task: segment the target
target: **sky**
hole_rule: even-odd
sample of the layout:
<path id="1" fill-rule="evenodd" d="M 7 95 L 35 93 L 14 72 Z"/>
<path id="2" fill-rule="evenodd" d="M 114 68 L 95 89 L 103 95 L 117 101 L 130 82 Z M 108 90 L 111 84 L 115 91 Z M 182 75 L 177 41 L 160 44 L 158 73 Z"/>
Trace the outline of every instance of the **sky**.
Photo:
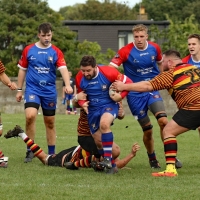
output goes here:
<path id="1" fill-rule="evenodd" d="M 76 4 L 77 3 L 84 3 L 87 1 L 85 0 L 66 0 L 68 1 L 62 0 L 47 0 L 50 7 L 51 8 L 56 11 L 60 11 L 58 10 L 62 7 L 68 6 L 72 6 Z M 137 3 L 141 2 L 141 0 L 115 0 L 116 2 L 121 3 L 125 3 L 129 5 L 131 7 L 132 7 Z M 99 0 L 100 2 L 102 1 L 103 3 L 103 0 Z"/>

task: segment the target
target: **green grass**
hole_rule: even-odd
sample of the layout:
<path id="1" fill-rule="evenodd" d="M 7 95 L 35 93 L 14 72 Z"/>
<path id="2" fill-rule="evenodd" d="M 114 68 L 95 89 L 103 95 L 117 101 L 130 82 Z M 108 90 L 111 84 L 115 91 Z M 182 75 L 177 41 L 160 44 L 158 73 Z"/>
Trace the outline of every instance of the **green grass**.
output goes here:
<path id="1" fill-rule="evenodd" d="M 7 169 L 0 168 L 0 186 L 1 190 L 0 197 L 3 200 L 25 200 L 29 199 L 34 200 L 62 200 L 66 199 L 71 200 L 94 200 L 98 199 L 111 200 L 131 200 L 135 199 L 140 200 L 184 200 L 186 199 L 195 200 L 199 199 L 200 195 L 199 185 L 200 181 L 200 154 L 199 137 L 197 131 L 191 131 L 179 136 L 178 137 L 178 148 L 179 146 L 178 158 L 183 162 L 183 168 L 178 170 L 179 176 L 174 178 L 162 177 L 151 177 L 152 170 L 149 166 L 145 148 L 142 141 L 142 132 L 136 120 L 131 116 L 126 116 L 123 121 L 115 120 L 113 128 L 115 142 L 121 147 L 121 157 L 125 156 L 130 150 L 131 146 L 134 142 L 138 142 L 141 148 L 136 157 L 126 166 L 131 169 L 125 169 L 119 170 L 119 173 L 114 175 L 107 175 L 103 173 L 97 173 L 90 169 L 82 169 L 75 171 L 71 171 L 64 168 L 44 166 L 36 157 L 31 163 L 23 163 L 25 155 L 26 147 L 23 141 L 19 138 L 12 138 L 10 139 L 0 138 L 0 147 L 3 151 L 5 155 L 9 157 L 9 164 Z M 78 116 L 56 115 L 57 141 L 56 151 L 59 151 L 77 144 L 77 137 L 76 132 Z M 2 118 L 4 127 L 4 133 L 11 129 L 17 124 L 21 125 L 24 129 L 25 121 L 24 114 L 2 114 Z M 155 147 L 158 159 L 163 169 L 165 169 L 165 163 L 162 143 L 159 134 L 159 129 L 155 119 L 151 117 L 152 122 L 154 126 L 154 131 Z M 35 142 L 45 151 L 47 151 L 45 132 L 42 115 L 38 115 L 37 122 L 37 132 Z"/>

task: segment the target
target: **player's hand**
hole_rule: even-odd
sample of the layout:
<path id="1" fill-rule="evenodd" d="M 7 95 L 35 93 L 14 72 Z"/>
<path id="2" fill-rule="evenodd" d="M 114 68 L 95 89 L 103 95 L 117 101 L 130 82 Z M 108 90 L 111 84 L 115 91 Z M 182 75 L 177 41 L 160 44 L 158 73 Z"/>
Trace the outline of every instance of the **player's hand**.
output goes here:
<path id="1" fill-rule="evenodd" d="M 17 102 L 21 102 L 22 98 L 22 91 L 18 91 L 16 95 L 16 100 Z"/>
<path id="2" fill-rule="evenodd" d="M 132 154 L 134 158 L 136 156 L 136 152 L 140 149 L 140 145 L 139 147 L 138 143 L 134 143 L 131 150 L 131 154 Z"/>
<path id="3" fill-rule="evenodd" d="M 120 119 L 120 120 L 124 118 L 125 114 L 123 107 L 122 102 L 119 102 L 119 108 L 118 115 L 118 119 Z"/>
<path id="4" fill-rule="evenodd" d="M 65 92 L 68 94 L 72 94 L 73 92 L 73 90 L 71 86 L 65 86 Z"/>
<path id="5" fill-rule="evenodd" d="M 86 100 L 87 96 L 88 95 L 83 92 L 85 91 L 81 91 L 81 92 L 77 94 L 77 99 L 80 100 Z"/>
<path id="6" fill-rule="evenodd" d="M 118 92 L 116 92 L 111 95 L 110 96 L 110 97 L 113 101 L 118 102 L 122 101 L 122 98 L 120 93 Z"/>
<path id="7" fill-rule="evenodd" d="M 87 114 L 90 113 L 88 111 L 89 101 L 86 101 L 82 106 L 82 107 Z"/>
<path id="8" fill-rule="evenodd" d="M 12 90 L 16 90 L 17 88 L 17 84 L 14 82 L 12 82 L 8 84 L 8 87 Z"/>
<path id="9" fill-rule="evenodd" d="M 0 138 L 2 136 L 3 130 L 4 129 L 0 130 Z"/>
<path id="10" fill-rule="evenodd" d="M 126 85 L 122 82 L 117 80 L 116 81 L 112 83 L 113 88 L 117 91 L 120 92 L 124 90 L 124 85 Z"/>

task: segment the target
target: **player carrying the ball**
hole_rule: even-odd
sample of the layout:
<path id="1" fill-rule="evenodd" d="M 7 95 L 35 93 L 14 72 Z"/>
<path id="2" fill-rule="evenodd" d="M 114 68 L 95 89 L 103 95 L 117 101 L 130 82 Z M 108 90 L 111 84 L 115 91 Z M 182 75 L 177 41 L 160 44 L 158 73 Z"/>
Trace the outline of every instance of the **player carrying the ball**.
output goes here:
<path id="1" fill-rule="evenodd" d="M 110 128 L 114 120 L 118 116 L 119 104 L 115 102 L 121 101 L 128 93 L 127 91 L 123 91 L 120 93 L 114 93 L 117 95 L 109 96 L 109 89 L 111 85 L 115 80 L 119 80 L 126 84 L 132 82 L 129 78 L 119 72 L 118 70 L 108 66 L 104 66 L 98 67 L 95 59 L 93 56 L 87 55 L 82 58 L 80 62 L 80 70 L 76 77 L 76 85 L 78 93 L 84 91 L 87 95 L 87 100 L 79 100 L 78 103 L 88 114 L 88 119 L 90 130 L 99 150 L 99 153 L 104 156 L 104 158 L 100 165 L 105 168 L 107 173 L 113 174 L 118 171 L 115 163 L 112 158 L 112 154 L 113 134 Z M 102 141 L 102 145 L 98 142 L 100 140 Z"/>

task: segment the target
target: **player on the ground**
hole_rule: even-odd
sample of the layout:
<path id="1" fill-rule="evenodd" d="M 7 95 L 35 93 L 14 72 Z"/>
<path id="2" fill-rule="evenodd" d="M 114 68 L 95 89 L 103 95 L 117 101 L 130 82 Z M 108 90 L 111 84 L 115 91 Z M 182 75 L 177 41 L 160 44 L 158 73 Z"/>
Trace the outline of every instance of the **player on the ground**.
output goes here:
<path id="1" fill-rule="evenodd" d="M 102 171 L 102 168 L 96 164 L 95 164 L 99 159 L 97 158 L 93 155 L 83 149 L 80 145 L 78 146 L 74 146 L 70 148 L 63 150 L 57 154 L 51 155 L 46 154 L 33 140 L 31 140 L 21 128 L 20 126 L 16 125 L 13 130 L 9 130 L 4 136 L 6 139 L 14 137 L 21 137 L 24 142 L 31 150 L 33 152 L 34 156 L 38 158 L 43 164 L 51 166 L 65 167 L 69 169 L 77 169 L 80 167 L 91 167 L 91 163 L 93 160 L 93 168 L 97 171 Z M 127 156 L 122 159 L 116 158 L 116 165 L 120 168 L 124 167 L 132 158 L 136 156 L 136 152 L 140 149 L 140 146 L 136 143 L 132 146 L 131 151 Z M 67 163 L 72 161 L 73 165 L 68 168 L 68 167 Z"/>

